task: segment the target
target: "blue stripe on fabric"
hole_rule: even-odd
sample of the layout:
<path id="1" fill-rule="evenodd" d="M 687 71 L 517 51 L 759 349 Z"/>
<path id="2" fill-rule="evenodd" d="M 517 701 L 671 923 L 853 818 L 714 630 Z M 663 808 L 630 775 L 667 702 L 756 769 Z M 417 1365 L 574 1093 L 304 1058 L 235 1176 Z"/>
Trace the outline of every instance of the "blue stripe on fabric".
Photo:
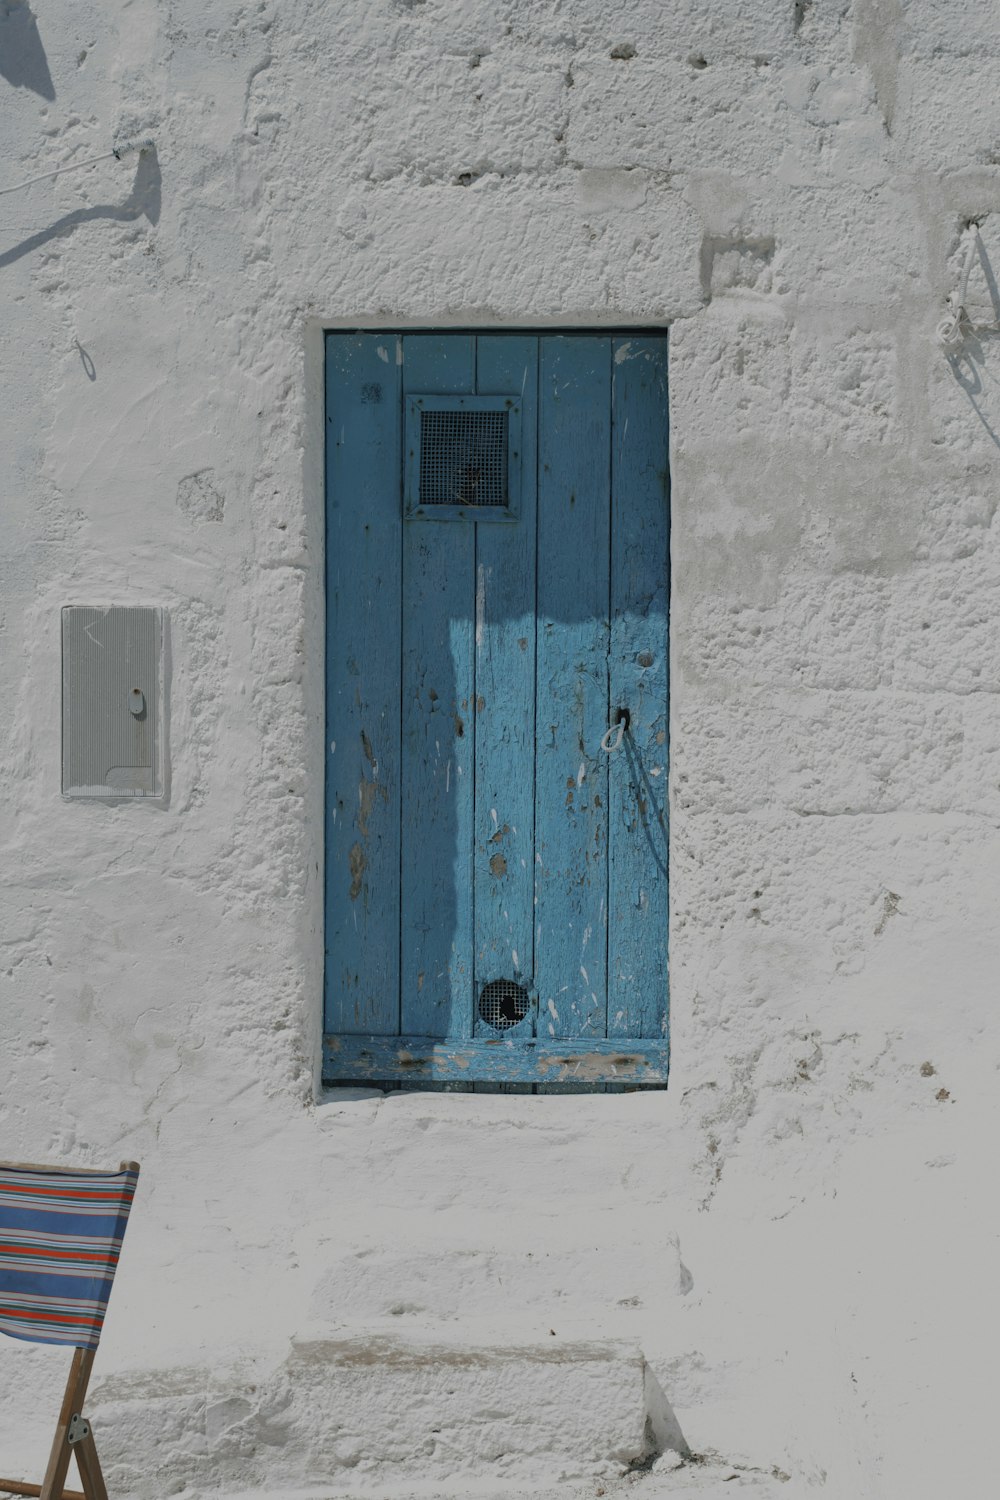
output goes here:
<path id="1" fill-rule="evenodd" d="M 0 1231 L 7 1228 L 49 1232 L 69 1236 L 84 1238 L 120 1236 L 121 1231 L 118 1227 L 122 1221 L 120 1215 L 103 1211 L 99 1214 L 84 1214 L 59 1211 L 37 1205 L 29 1208 L 0 1203 Z"/>
<path id="2" fill-rule="evenodd" d="M 32 1272 L 12 1271 L 0 1273 L 0 1304 L 10 1295 L 31 1294 L 47 1298 L 72 1299 L 85 1298 L 106 1302 L 110 1289 L 110 1282 L 103 1283 L 94 1277 L 69 1276 L 64 1274 L 50 1274 L 43 1271 Z"/>
<path id="3" fill-rule="evenodd" d="M 51 1287 L 56 1277 L 68 1278 L 74 1280 L 83 1280 L 79 1274 L 79 1266 L 63 1264 L 41 1268 L 31 1262 L 12 1260 L 10 1264 L 10 1277 L 5 1280 L 4 1301 L 17 1290 L 25 1290 L 16 1286 L 16 1277 L 43 1276 L 47 1286 Z M 96 1283 L 110 1286 L 113 1280 L 113 1274 L 99 1270 L 90 1278 Z"/>

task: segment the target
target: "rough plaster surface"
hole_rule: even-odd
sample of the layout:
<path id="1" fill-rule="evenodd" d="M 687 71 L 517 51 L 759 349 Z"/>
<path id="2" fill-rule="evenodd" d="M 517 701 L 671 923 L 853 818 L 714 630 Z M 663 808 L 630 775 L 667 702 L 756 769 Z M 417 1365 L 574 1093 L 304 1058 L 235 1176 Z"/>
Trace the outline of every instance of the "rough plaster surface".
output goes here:
<path id="1" fill-rule="evenodd" d="M 97 1368 L 93 1409 L 116 1494 L 513 1494 L 823 1494 L 855 1500 L 989 1493 L 992 1482 L 995 1288 L 996 896 L 1000 874 L 1000 579 L 996 263 L 1000 255 L 1000 12 L 994 0 L 601 0 L 371 0 L 40 5 L 1 0 L 2 187 L 149 131 L 157 150 L 3 197 L 0 441 L 4 471 L 0 588 L 1 1154 L 94 1165 L 138 1156 L 143 1182 Z M 316 1096 L 322 950 L 322 325 L 671 324 L 673 466 L 672 1085 L 665 1097 Z M 103 602 L 161 603 L 169 612 L 170 797 L 162 807 L 64 805 L 59 798 L 59 606 Z M 62 1355 L 9 1343 L 0 1366 L 0 1468 L 39 1469 Z M 959 279 L 968 217 L 983 224 L 964 345 L 948 359 L 933 334 Z"/>

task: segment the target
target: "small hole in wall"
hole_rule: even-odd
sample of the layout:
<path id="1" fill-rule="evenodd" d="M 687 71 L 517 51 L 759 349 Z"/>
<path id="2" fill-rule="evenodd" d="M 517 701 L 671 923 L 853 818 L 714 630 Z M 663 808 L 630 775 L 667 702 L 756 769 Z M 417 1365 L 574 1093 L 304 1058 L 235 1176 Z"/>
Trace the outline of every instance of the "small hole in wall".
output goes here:
<path id="1" fill-rule="evenodd" d="M 708 66 L 708 62 L 704 55 L 699 53 L 693 53 L 688 56 L 687 61 L 691 68 L 698 71 L 705 70 Z"/>

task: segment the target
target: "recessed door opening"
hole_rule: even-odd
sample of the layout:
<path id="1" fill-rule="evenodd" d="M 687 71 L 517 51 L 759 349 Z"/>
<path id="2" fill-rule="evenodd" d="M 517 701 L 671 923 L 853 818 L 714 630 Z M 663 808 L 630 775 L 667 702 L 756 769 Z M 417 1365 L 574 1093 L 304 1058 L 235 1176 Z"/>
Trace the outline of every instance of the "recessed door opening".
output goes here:
<path id="1" fill-rule="evenodd" d="M 666 334 L 334 333 L 327 336 L 327 835 L 325 1076 L 327 1080 L 444 1088 L 663 1087 L 667 1069 L 667 727 L 669 497 Z"/>

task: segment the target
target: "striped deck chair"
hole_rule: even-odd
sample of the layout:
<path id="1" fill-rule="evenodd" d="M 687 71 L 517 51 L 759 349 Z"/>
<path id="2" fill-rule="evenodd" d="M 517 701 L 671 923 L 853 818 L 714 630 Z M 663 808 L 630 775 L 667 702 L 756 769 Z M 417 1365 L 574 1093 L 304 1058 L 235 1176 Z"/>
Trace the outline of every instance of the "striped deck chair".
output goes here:
<path id="1" fill-rule="evenodd" d="M 139 1172 L 138 1163 L 125 1162 L 116 1173 L 0 1163 L 0 1331 L 20 1340 L 74 1347 L 74 1354 L 46 1473 L 41 1485 L 0 1478 L 0 1492 L 55 1500 L 108 1500 L 90 1424 L 84 1419 L 83 1406 Z M 63 1490 L 71 1458 L 75 1454 L 83 1485 L 83 1492 Z"/>

